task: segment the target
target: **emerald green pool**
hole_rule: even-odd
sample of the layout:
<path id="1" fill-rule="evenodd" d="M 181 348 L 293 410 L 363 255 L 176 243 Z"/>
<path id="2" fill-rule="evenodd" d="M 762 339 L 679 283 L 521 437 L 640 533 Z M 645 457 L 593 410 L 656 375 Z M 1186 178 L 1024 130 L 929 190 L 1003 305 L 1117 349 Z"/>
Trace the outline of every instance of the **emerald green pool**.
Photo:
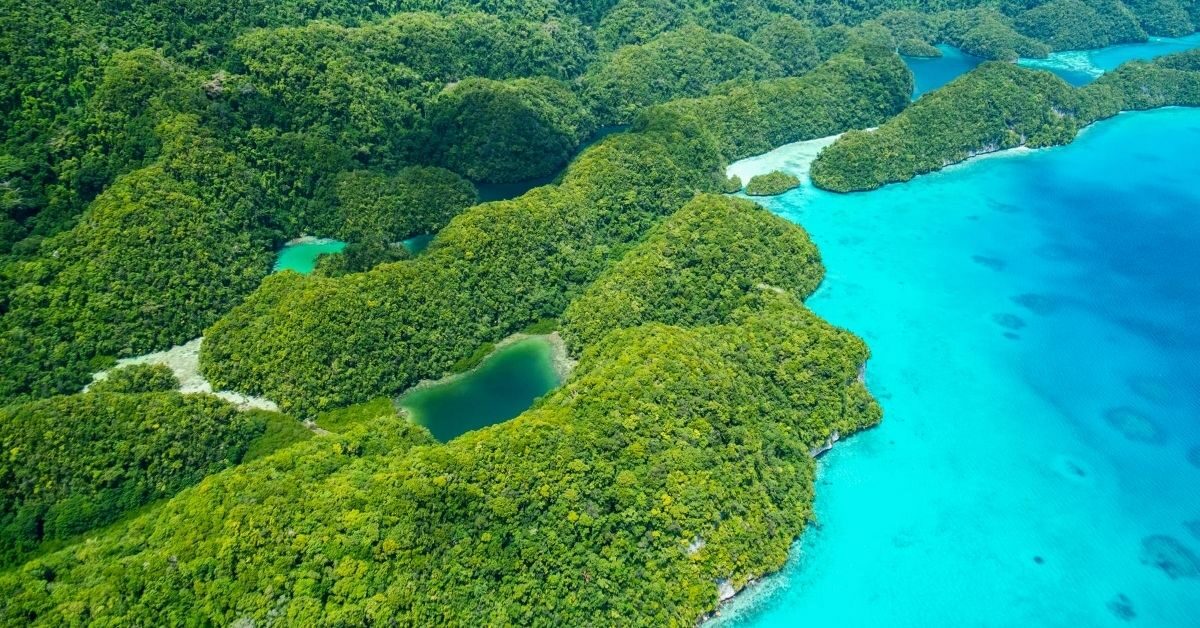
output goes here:
<path id="1" fill-rule="evenodd" d="M 427 428 L 439 441 L 446 442 L 467 432 L 512 419 L 530 407 L 534 401 L 560 385 L 561 380 L 554 367 L 553 346 L 545 337 L 531 337 L 500 348 L 483 361 L 477 368 L 461 376 L 442 383 L 414 390 L 400 399 L 399 403 L 417 423 Z"/>
<path id="2" fill-rule="evenodd" d="M 313 272 L 318 258 L 322 255 L 340 253 L 346 246 L 346 242 L 330 239 L 319 239 L 288 244 L 280 251 L 272 272 L 278 272 L 289 270 L 302 274 L 309 274 Z"/>
<path id="3" fill-rule="evenodd" d="M 402 245 L 414 256 L 419 254 L 426 250 L 434 237 L 434 234 L 421 234 L 403 241 Z"/>
<path id="4" fill-rule="evenodd" d="M 341 253 L 348 246 L 346 242 L 333 239 L 317 239 L 291 243 L 284 246 L 280 251 L 273 268 L 273 272 L 279 272 L 289 270 L 302 274 L 309 274 L 314 271 L 318 258 L 323 255 Z M 426 251 L 435 234 L 423 234 L 404 240 L 401 244 L 414 256 Z"/>

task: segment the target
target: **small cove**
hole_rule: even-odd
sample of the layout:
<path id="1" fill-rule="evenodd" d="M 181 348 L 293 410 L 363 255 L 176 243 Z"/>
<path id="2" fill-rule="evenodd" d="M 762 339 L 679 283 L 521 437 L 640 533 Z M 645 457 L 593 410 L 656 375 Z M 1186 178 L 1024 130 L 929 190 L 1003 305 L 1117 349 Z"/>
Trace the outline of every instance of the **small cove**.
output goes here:
<path id="1" fill-rule="evenodd" d="M 1096 49 L 1054 52 L 1044 59 L 1021 58 L 1017 64 L 1028 68 L 1050 71 L 1074 86 L 1086 85 L 1105 73 L 1115 69 L 1123 63 L 1133 60 L 1149 60 L 1162 56 L 1200 48 L 1200 32 L 1188 36 L 1173 38 L 1154 37 L 1145 42 L 1119 45 Z M 943 44 L 936 46 L 942 53 L 942 57 L 902 57 L 914 76 L 914 100 L 925 94 L 942 86 L 979 65 L 986 60 L 965 53 L 953 46 Z"/>
<path id="2" fill-rule="evenodd" d="M 397 402 L 416 423 L 426 427 L 439 441 L 446 442 L 467 432 L 512 419 L 528 409 L 534 401 L 562 384 L 564 373 L 555 354 L 561 349 L 552 336 L 527 336 L 502 344 L 475 368 L 467 372 L 418 386 L 401 397 Z"/>
<path id="3" fill-rule="evenodd" d="M 941 44 L 935 47 L 943 53 L 941 57 L 917 57 L 903 56 L 904 61 L 914 76 L 914 87 L 913 100 L 917 99 L 924 94 L 941 87 L 984 62 L 982 58 L 976 57 L 965 53 L 953 46 Z"/>
<path id="4" fill-rule="evenodd" d="M 348 243 L 335 239 L 306 237 L 294 240 L 284 245 L 278 253 L 272 272 L 292 271 L 305 275 L 314 272 L 320 256 L 338 254 L 345 250 Z M 436 234 L 420 234 L 399 242 L 413 256 L 420 255 L 428 248 Z"/>
<path id="5" fill-rule="evenodd" d="M 273 268 L 273 272 L 292 271 L 301 274 L 309 274 L 314 271 L 319 257 L 323 255 L 341 253 L 348 243 L 337 240 L 325 238 L 301 238 L 288 243 L 280 250 Z"/>

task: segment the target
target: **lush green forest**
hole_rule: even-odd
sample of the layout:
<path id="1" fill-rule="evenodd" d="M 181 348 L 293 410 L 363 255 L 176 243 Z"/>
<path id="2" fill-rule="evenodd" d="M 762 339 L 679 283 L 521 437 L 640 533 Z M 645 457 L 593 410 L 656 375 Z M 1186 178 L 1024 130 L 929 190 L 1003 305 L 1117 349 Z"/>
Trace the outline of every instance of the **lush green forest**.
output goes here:
<path id="1" fill-rule="evenodd" d="M 813 179 L 832 190 L 867 189 L 1000 147 L 1065 143 L 1082 125 L 1125 109 L 1200 103 L 1200 52 L 1125 66 L 1082 90 L 1012 64 L 990 63 L 911 105 L 912 78 L 896 51 L 928 54 L 938 42 L 998 60 L 1196 31 L 1200 4 L 1192 0 L 819 1 L 813 0 L 249 0 L 239 3 L 210 0 L 29 0 L 0 8 L 0 444 L 0 625 L 123 624 L 691 624 L 716 607 L 718 582 L 736 587 L 779 567 L 811 514 L 815 446 L 878 423 L 881 412 L 861 381 L 867 346 L 809 312 L 802 303 L 824 276 L 817 250 L 802 230 L 744 200 L 715 195 L 741 186 L 722 176 L 728 162 L 788 143 L 851 131 L 814 163 Z M 460 368 L 512 333 L 555 324 L 580 362 L 567 382 L 518 418 L 441 444 L 393 410 L 390 399 L 418 381 Z M 166 349 L 204 335 L 200 364 L 214 388 L 267 396 L 290 414 L 241 410 L 210 395 L 183 395 L 170 368 L 144 365 L 120 368 L 81 393 L 93 374 L 122 358 Z M 305 235 L 346 240 L 345 253 L 324 258 L 313 275 L 268 274 L 282 244 Z M 476 184 L 553 180 L 516 198 L 480 204 Z M 399 242 L 437 233 L 427 252 L 411 256 Z M 614 123 L 630 127 L 588 145 L 597 130 Z"/>
<path id="2" fill-rule="evenodd" d="M 721 323 L 736 309 L 761 300 L 757 294 L 764 290 L 785 293 L 803 301 L 816 287 L 824 274 L 816 248 L 804 233 L 748 201 L 706 195 L 697 197 L 647 234 L 640 245 L 614 264 L 565 310 L 561 331 L 574 351 L 600 343 L 611 330 L 658 322 L 695 326 Z"/>
<path id="3" fill-rule="evenodd" d="M 804 77 L 751 84 L 718 98 L 722 109 L 696 102 L 647 111 L 629 132 L 610 136 L 575 159 L 558 185 L 538 189 L 516 200 L 479 205 L 453 219 L 423 256 L 336 279 L 275 276 L 208 330 L 203 360 L 205 371 L 216 385 L 264 395 L 301 414 L 400 392 L 423 378 L 438 376 L 486 342 L 495 342 L 533 322 L 561 314 L 570 300 L 658 219 L 675 211 L 697 192 L 721 189 L 722 145 L 784 143 L 875 124 L 903 108 L 911 91 L 911 78 L 896 55 L 874 49 L 838 57 Z M 761 118 L 756 125 L 742 107 L 753 102 Z M 715 121 L 713 116 L 727 114 L 740 119 Z M 742 119 L 750 125 L 743 139 Z M 759 137 L 765 127 L 771 138 Z"/>
<path id="4" fill-rule="evenodd" d="M 0 468 L 0 566 L 8 565 L 43 542 L 66 538 L 107 523 L 144 504 L 170 495 L 210 474 L 240 462 L 255 439 L 263 435 L 268 425 L 263 417 L 239 412 L 232 406 L 209 395 L 182 395 L 170 392 L 123 394 L 99 391 L 46 399 L 0 409 L 0 444 L 5 452 Z"/>
<path id="5" fill-rule="evenodd" d="M 718 579 L 740 583 L 783 564 L 792 540 L 810 514 L 813 463 L 807 452 L 835 431 L 845 434 L 878 422 L 880 412 L 857 377 L 867 351 L 862 342 L 807 313 L 794 296 L 746 286 L 758 279 L 791 277 L 768 260 L 730 268 L 722 255 L 694 259 L 699 276 L 730 273 L 730 289 L 714 295 L 679 286 L 692 304 L 649 303 L 646 320 L 664 322 L 614 332 L 587 348 L 572 381 L 522 417 L 437 446 L 423 429 L 395 418 L 362 419 L 338 437 L 323 437 L 212 477 L 114 533 L 93 540 L 87 552 L 59 551 L 0 578 L 4 614 L 49 623 L 88 621 L 126 623 L 170 617 L 177 621 L 287 618 L 330 623 L 392 622 L 601 623 L 637 618 L 638 623 L 688 623 L 714 606 Z M 676 238 L 721 241 L 730 231 L 723 219 L 733 218 L 760 253 L 777 260 L 797 245 L 809 256 L 781 263 L 810 268 L 797 293 L 810 290 L 820 272 L 812 245 L 797 228 L 742 201 L 703 196 L 627 256 L 607 277 L 617 283 L 622 268 L 636 273 Z M 701 312 L 714 297 L 720 303 L 716 315 Z"/>
<path id="6" fill-rule="evenodd" d="M 800 179 L 783 171 L 775 171 L 770 173 L 755 176 L 750 179 L 745 188 L 745 193 L 749 196 L 769 196 L 781 194 L 800 185 Z"/>
<path id="7" fill-rule="evenodd" d="M 107 373 L 105 378 L 88 385 L 87 392 L 138 393 L 165 392 L 179 389 L 180 383 L 170 368 L 161 364 L 135 364 L 113 369 Z"/>
<path id="8" fill-rule="evenodd" d="M 1123 111 L 1174 105 L 1200 105 L 1200 53 L 1194 51 L 1165 57 L 1150 63 L 1132 62 L 1078 90 L 1050 73 L 1022 68 L 1011 64 L 988 63 L 929 94 L 873 132 L 857 131 L 846 134 L 823 152 L 813 164 L 811 174 L 816 185 L 836 191 L 864 190 L 908 179 L 984 153 L 1020 146 L 1037 147 L 1070 143 L 1083 126 Z"/>

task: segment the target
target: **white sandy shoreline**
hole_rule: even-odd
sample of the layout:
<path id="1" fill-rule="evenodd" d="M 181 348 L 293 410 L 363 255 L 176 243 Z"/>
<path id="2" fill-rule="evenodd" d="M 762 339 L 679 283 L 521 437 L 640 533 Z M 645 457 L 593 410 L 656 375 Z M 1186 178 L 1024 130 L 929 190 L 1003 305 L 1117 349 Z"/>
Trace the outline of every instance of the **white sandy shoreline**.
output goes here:
<path id="1" fill-rule="evenodd" d="M 203 338 L 198 338 L 184 344 L 175 346 L 167 350 L 119 360 L 113 367 L 93 374 L 93 383 L 107 379 L 111 371 L 130 365 L 155 364 L 168 366 L 180 383 L 180 392 L 186 394 L 210 394 L 234 404 L 242 411 L 256 409 L 279 412 L 278 405 L 272 400 L 231 391 L 214 391 L 212 385 L 201 373 L 199 365 L 199 357 Z M 84 388 L 85 392 L 90 388 L 90 384 Z"/>

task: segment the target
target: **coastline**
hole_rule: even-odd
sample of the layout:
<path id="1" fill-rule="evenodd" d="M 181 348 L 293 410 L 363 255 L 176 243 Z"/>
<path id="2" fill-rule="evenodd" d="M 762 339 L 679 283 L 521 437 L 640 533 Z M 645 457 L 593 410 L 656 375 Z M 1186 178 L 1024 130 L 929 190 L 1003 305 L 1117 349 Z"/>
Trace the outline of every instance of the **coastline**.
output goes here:
<path id="1" fill-rule="evenodd" d="M 1134 113 L 1144 113 L 1183 108 L 1192 108 L 1181 105 L 1167 105 L 1145 109 L 1128 109 L 1119 111 L 1111 116 L 1094 120 L 1079 128 L 1069 142 L 1047 146 L 1031 147 L 1025 144 L 1003 149 L 998 148 L 990 149 L 986 147 L 968 152 L 968 156 L 961 160 L 947 163 L 939 168 L 917 174 L 907 180 L 886 182 L 874 188 L 844 192 L 828 190 L 812 184 L 816 188 L 832 194 L 854 194 L 867 193 L 890 186 L 907 183 L 917 179 L 945 172 L 951 172 L 958 168 L 969 166 L 984 160 L 1003 158 L 1017 158 L 1068 146 L 1072 144 L 1096 126 L 1124 115 Z M 806 179 L 810 184 L 812 179 Z"/>
<path id="2" fill-rule="evenodd" d="M 807 180 L 812 163 L 824 148 L 834 143 L 842 134 L 828 136 L 786 144 L 766 152 L 736 161 L 726 167 L 725 177 L 738 176 L 745 185 L 752 177 L 777 171 L 782 171 L 800 178 L 802 183 Z"/>

